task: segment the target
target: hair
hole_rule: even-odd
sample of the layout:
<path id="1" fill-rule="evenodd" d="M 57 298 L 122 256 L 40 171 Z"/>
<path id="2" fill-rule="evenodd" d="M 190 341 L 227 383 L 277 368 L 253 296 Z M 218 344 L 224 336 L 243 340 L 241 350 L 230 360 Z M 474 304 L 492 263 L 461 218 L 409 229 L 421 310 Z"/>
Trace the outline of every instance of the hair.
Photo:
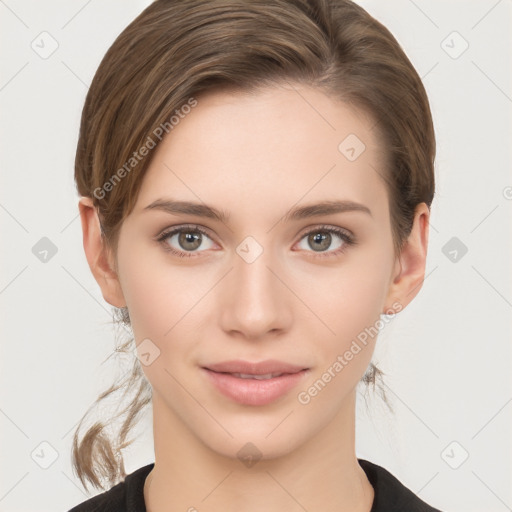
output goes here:
<path id="1" fill-rule="evenodd" d="M 167 134 L 172 128 L 170 120 L 201 93 L 219 89 L 251 93 L 268 86 L 290 83 L 307 85 L 370 114 L 385 155 L 385 164 L 380 174 L 386 185 L 394 249 L 398 255 L 412 228 L 416 206 L 424 201 L 430 209 L 434 194 L 435 135 L 427 94 L 414 67 L 390 31 L 360 6 L 347 0 L 155 0 L 125 28 L 105 54 L 94 76 L 83 107 L 75 164 L 75 178 L 78 194 L 91 198 L 99 216 L 104 245 L 116 253 L 120 227 L 133 208 L 145 174 L 155 152 L 139 150 L 154 140 L 164 127 Z M 133 352 L 133 337 L 115 350 L 131 354 L 132 370 L 98 397 L 93 406 L 98 405 L 116 392 L 133 393 L 127 406 L 106 422 L 95 422 L 79 443 L 78 433 L 90 409 L 83 416 L 74 434 L 72 460 L 73 468 L 86 488 L 86 481 L 103 490 L 126 477 L 121 450 L 131 443 L 125 439 L 145 407 L 151 402 L 152 391 Z M 384 374 L 371 362 L 361 382 L 374 384 Z M 114 309 L 118 323 L 130 328 L 130 320 L 127 308 Z M 118 420 L 123 423 L 112 439 L 105 429 Z"/>

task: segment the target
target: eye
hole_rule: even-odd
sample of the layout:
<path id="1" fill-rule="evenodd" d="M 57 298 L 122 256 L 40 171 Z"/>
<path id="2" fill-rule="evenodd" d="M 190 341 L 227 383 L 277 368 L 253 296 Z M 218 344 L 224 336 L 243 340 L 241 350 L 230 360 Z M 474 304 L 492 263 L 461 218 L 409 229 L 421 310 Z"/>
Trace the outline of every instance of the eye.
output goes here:
<path id="1" fill-rule="evenodd" d="M 355 239 L 349 232 L 343 229 L 329 226 L 320 226 L 304 234 L 301 239 L 301 243 L 306 244 L 306 247 L 300 247 L 303 249 L 308 250 L 308 245 L 320 257 L 331 257 L 343 253 L 348 246 L 355 245 Z M 337 242 L 333 250 L 328 250 L 334 242 Z"/>
<path id="2" fill-rule="evenodd" d="M 200 246 L 204 250 L 211 249 L 214 243 L 207 232 L 197 225 L 187 225 L 174 227 L 164 231 L 158 236 L 156 240 L 163 245 L 163 249 L 181 258 L 186 257 L 196 257 L 195 253 L 201 253 Z M 307 244 L 313 251 L 317 257 L 332 257 L 342 253 L 348 246 L 355 245 L 356 242 L 353 236 L 347 231 L 343 229 L 329 226 L 320 226 L 305 233 L 301 238 L 300 243 Z M 336 242 L 336 246 L 332 250 L 328 250 L 334 242 Z M 299 248 L 308 251 L 308 247 L 303 247 Z M 204 248 L 205 241 L 209 241 Z"/>
<path id="3" fill-rule="evenodd" d="M 212 249 L 213 242 L 206 231 L 197 226 L 194 225 L 190 226 L 178 226 L 165 231 L 157 237 L 157 241 L 163 245 L 164 249 L 179 257 L 194 257 L 194 253 L 203 251 L 198 250 L 203 244 L 203 249 Z M 204 247 L 204 240 L 207 240 L 211 243 Z"/>

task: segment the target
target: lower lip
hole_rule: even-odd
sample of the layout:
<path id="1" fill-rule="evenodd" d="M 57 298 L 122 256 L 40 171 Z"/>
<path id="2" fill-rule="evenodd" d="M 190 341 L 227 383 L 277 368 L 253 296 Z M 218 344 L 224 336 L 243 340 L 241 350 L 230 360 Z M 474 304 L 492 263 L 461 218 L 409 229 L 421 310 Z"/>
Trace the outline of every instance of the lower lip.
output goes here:
<path id="1" fill-rule="evenodd" d="M 248 405 L 266 405 L 276 400 L 287 393 L 293 388 L 305 377 L 307 370 L 303 370 L 299 372 L 291 374 L 284 374 L 278 377 L 263 380 L 238 378 L 228 373 L 220 373 L 204 368 L 202 370 L 206 373 L 218 390 L 226 396 L 238 403 Z"/>

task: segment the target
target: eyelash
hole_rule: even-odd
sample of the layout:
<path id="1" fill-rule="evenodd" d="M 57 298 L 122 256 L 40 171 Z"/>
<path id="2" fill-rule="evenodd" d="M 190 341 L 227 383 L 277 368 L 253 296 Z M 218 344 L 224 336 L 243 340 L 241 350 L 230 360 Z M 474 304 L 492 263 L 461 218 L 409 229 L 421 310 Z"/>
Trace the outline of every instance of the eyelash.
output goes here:
<path id="1" fill-rule="evenodd" d="M 303 234 L 300 239 L 301 240 L 312 234 L 323 233 L 328 233 L 337 235 L 344 243 L 341 247 L 333 251 L 316 252 L 312 251 L 317 257 L 334 257 L 344 252 L 347 248 L 356 244 L 355 238 L 346 231 L 342 229 L 329 226 L 318 226 Z M 208 233 L 200 227 L 196 225 L 182 225 L 165 231 L 156 237 L 156 241 L 163 245 L 164 250 L 169 252 L 176 256 L 183 258 L 196 257 L 194 253 L 202 251 L 196 251 L 188 252 L 178 251 L 170 246 L 166 241 L 170 237 L 177 233 L 186 232 L 199 233 L 211 239 Z"/>

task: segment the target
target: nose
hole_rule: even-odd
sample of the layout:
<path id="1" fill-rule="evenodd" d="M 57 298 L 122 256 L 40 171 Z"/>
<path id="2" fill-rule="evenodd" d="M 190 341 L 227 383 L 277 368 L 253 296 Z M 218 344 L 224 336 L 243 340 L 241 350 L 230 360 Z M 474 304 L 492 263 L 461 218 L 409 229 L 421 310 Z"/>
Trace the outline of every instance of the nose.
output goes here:
<path id="1" fill-rule="evenodd" d="M 253 261 L 235 254 L 233 261 L 233 268 L 224 279 L 217 296 L 219 311 L 220 327 L 228 334 L 252 340 L 262 339 L 270 335 L 274 336 L 289 329 L 292 321 L 293 293 L 287 288 L 285 272 L 276 260 L 271 258 L 270 251 L 264 251 Z"/>

